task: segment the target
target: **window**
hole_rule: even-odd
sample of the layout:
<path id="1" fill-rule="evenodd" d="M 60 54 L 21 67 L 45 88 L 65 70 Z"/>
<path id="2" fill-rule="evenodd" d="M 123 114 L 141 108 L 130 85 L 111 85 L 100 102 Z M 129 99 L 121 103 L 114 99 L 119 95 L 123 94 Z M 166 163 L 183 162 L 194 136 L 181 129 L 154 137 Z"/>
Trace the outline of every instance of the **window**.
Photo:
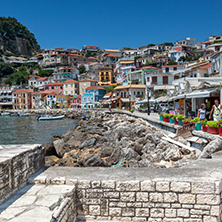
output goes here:
<path id="1" fill-rule="evenodd" d="M 54 89 L 53 85 L 52 87 L 51 85 L 51 89 Z"/>
<path id="2" fill-rule="evenodd" d="M 177 69 L 177 67 L 173 67 L 173 70 L 176 71 Z"/>
<path id="3" fill-rule="evenodd" d="M 62 89 L 62 86 L 60 86 L 60 89 Z"/>
<path id="4" fill-rule="evenodd" d="M 63 103 L 67 102 L 66 101 L 66 97 L 63 97 Z"/>
<path id="5" fill-rule="evenodd" d="M 59 103 L 61 103 L 61 97 L 59 97 L 58 100 Z"/>
<path id="6" fill-rule="evenodd" d="M 65 91 L 65 94 L 68 94 L 68 91 Z"/>
<path id="7" fill-rule="evenodd" d="M 91 97 L 91 100 L 93 100 L 93 97 Z"/>
<path id="8" fill-rule="evenodd" d="M 71 84 L 71 87 L 73 87 L 73 84 Z"/>
<path id="9" fill-rule="evenodd" d="M 86 98 L 84 98 L 84 101 L 86 101 Z"/>
<path id="10" fill-rule="evenodd" d="M 71 91 L 71 94 L 73 94 L 73 91 Z"/>
<path id="11" fill-rule="evenodd" d="M 65 88 L 68 88 L 68 84 L 64 85 L 67 87 Z"/>

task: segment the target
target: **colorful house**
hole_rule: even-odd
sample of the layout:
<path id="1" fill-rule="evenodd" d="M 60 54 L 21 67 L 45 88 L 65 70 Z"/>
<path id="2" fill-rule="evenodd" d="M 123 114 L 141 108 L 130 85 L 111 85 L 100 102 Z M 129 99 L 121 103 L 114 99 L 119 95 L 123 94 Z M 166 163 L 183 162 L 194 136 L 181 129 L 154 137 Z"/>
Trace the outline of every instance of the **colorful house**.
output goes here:
<path id="1" fill-rule="evenodd" d="M 43 106 L 45 102 L 44 103 L 44 98 L 46 95 L 46 93 L 36 92 L 32 92 L 31 95 L 31 99 L 32 109 L 38 109 L 43 107 L 41 106 Z"/>
<path id="2" fill-rule="evenodd" d="M 102 100 L 104 95 L 105 95 L 106 91 L 104 88 L 97 86 L 92 86 L 94 87 L 90 87 L 86 88 L 85 93 L 82 94 L 81 98 L 82 108 L 93 108 L 97 106 L 100 102 L 98 101 Z"/>
<path id="3" fill-rule="evenodd" d="M 79 93 L 79 85 L 78 81 L 77 81 L 70 79 L 68 81 L 67 79 L 64 83 L 63 88 L 63 94 L 66 95 L 72 95 L 72 96 Z"/>
<path id="4" fill-rule="evenodd" d="M 43 86 L 44 91 L 46 91 L 48 93 L 54 92 L 58 93 L 58 94 L 63 92 L 63 83 L 49 83 Z"/>
<path id="5" fill-rule="evenodd" d="M 76 95 L 75 96 L 70 98 L 70 104 L 71 108 L 81 108 L 81 95 L 77 95 L 79 96 Z"/>
<path id="6" fill-rule="evenodd" d="M 97 81 L 87 78 L 88 79 L 80 80 L 79 83 L 79 94 L 85 93 L 86 88 L 94 86 L 96 86 L 97 82 Z"/>
<path id="7" fill-rule="evenodd" d="M 98 80 L 98 85 L 110 85 L 113 81 L 113 77 L 112 68 L 108 67 L 102 67 L 100 68 L 99 69 L 98 76 L 99 82 Z"/>
<path id="8" fill-rule="evenodd" d="M 23 89 L 19 90 L 17 90 L 13 92 L 13 109 L 31 109 L 32 106 L 31 101 L 31 97 L 32 91 Z"/>
<path id="9" fill-rule="evenodd" d="M 61 109 L 64 108 L 69 108 L 70 106 L 70 96 L 68 95 L 57 95 L 56 98 L 56 107 Z"/>

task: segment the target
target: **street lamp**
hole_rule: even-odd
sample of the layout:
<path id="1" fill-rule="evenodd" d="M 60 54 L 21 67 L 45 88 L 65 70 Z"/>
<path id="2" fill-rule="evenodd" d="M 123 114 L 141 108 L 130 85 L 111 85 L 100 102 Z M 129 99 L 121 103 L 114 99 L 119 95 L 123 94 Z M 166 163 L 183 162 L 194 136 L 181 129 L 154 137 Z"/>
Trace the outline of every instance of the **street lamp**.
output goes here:
<path id="1" fill-rule="evenodd" d="M 131 94 L 130 90 L 128 94 L 129 96 L 129 110 L 131 110 Z"/>
<path id="2" fill-rule="evenodd" d="M 149 96 L 150 90 L 148 86 L 147 89 L 147 107 L 148 105 L 147 110 L 147 114 L 150 115 L 150 111 L 149 100 Z"/>

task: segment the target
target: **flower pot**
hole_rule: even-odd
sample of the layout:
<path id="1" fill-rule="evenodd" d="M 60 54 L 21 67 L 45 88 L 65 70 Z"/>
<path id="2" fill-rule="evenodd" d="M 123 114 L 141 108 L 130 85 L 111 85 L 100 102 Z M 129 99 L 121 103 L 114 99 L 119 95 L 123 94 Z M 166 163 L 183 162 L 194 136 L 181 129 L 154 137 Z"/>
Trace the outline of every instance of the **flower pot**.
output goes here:
<path id="1" fill-rule="evenodd" d="M 159 116 L 160 121 L 163 121 L 163 116 Z"/>
<path id="2" fill-rule="evenodd" d="M 174 120 L 171 118 L 169 118 L 170 123 L 173 124 L 174 124 Z"/>
<path id="3" fill-rule="evenodd" d="M 219 129 L 219 135 L 222 136 L 222 128 L 220 126 Z"/>
<path id="4" fill-rule="evenodd" d="M 206 126 L 202 126 L 202 128 L 203 132 L 207 132 L 207 128 L 209 127 Z"/>
<path id="5" fill-rule="evenodd" d="M 174 123 L 175 125 L 179 125 L 179 124 L 178 120 L 174 119 Z"/>
<path id="6" fill-rule="evenodd" d="M 179 125 L 182 126 L 183 126 L 183 124 L 182 120 L 178 120 Z"/>
<path id="7" fill-rule="evenodd" d="M 164 116 L 163 119 L 164 122 L 169 122 L 169 117 L 165 118 Z"/>
<path id="8" fill-rule="evenodd" d="M 207 132 L 211 134 L 217 134 L 215 135 L 219 134 L 219 132 L 218 127 L 209 127 L 208 125 L 207 130 Z"/>
<path id="9" fill-rule="evenodd" d="M 200 123 L 195 123 L 195 130 L 202 130 L 202 124 Z"/>
<path id="10" fill-rule="evenodd" d="M 189 124 L 189 122 L 183 121 L 183 126 Z"/>

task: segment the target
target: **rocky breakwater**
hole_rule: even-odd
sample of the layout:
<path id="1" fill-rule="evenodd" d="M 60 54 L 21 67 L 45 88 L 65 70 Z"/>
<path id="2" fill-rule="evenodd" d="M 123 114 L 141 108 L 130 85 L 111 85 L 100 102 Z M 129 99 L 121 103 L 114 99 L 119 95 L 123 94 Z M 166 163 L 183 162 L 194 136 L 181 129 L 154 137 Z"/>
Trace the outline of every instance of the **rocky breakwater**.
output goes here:
<path id="1" fill-rule="evenodd" d="M 147 122 L 141 119 L 137 119 L 126 115 L 116 114 L 107 114 L 103 112 L 98 112 L 88 121 L 81 120 L 78 124 L 75 129 L 71 129 L 61 136 L 54 136 L 53 141 L 42 145 L 45 147 L 46 165 L 53 166 L 87 167 L 98 167 L 96 166 L 109 167 L 113 166 L 122 167 L 147 167 L 151 168 L 160 167 L 178 167 L 183 163 L 192 160 L 196 160 L 199 156 L 201 152 L 196 149 L 182 148 L 172 143 L 170 143 L 162 139 L 165 136 L 162 130 L 155 128 Z M 182 144 L 187 144 L 187 141 L 182 138 L 177 138 Z"/>

